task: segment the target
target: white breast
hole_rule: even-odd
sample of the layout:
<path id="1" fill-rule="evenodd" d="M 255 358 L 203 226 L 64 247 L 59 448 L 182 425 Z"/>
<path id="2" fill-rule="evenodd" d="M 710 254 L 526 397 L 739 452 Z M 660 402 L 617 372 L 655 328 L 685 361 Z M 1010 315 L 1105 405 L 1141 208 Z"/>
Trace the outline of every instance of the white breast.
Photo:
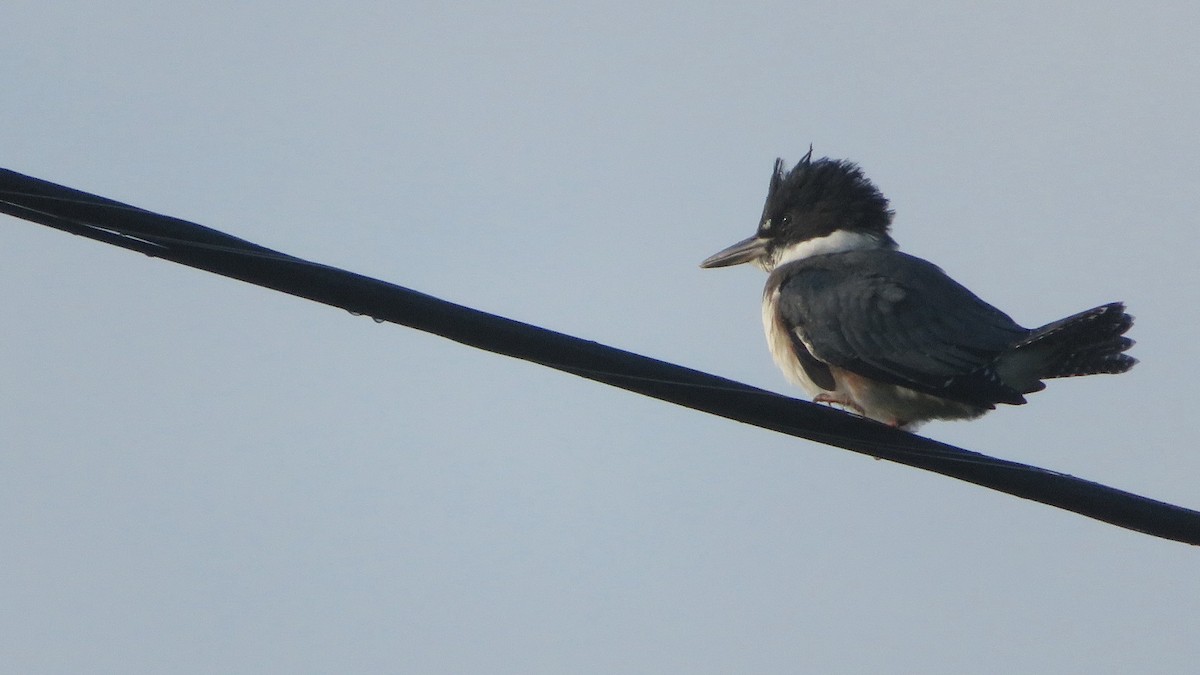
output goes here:
<path id="1" fill-rule="evenodd" d="M 765 334 L 770 352 L 774 361 L 789 381 L 804 389 L 811 397 L 825 390 L 811 380 L 794 353 L 791 333 L 791 329 L 782 322 L 776 309 L 779 297 L 779 286 L 775 283 L 768 283 L 762 303 L 762 318 Z"/>
<path id="2" fill-rule="evenodd" d="M 799 360 L 794 354 L 792 328 L 782 322 L 776 311 L 780 290 L 780 282 L 786 276 L 785 265 L 813 256 L 857 250 L 878 248 L 888 246 L 870 234 L 841 230 L 837 230 L 828 235 L 796 243 L 779 249 L 761 265 L 771 274 L 765 287 L 762 308 L 762 319 L 768 346 L 774 361 L 788 380 L 814 396 L 825 390 L 814 383 L 804 370 Z M 814 353 L 811 345 L 805 344 L 809 352 Z"/>

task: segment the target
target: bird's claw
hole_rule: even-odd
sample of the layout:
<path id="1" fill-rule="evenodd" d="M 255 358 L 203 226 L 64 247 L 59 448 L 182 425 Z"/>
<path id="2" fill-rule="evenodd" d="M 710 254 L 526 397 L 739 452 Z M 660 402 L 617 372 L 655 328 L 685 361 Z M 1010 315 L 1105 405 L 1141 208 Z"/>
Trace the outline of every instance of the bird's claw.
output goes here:
<path id="1" fill-rule="evenodd" d="M 864 410 L 853 402 L 825 393 L 820 393 L 812 399 L 816 403 L 822 403 L 843 408 L 844 410 L 853 412 L 863 417 L 866 417 Z"/>

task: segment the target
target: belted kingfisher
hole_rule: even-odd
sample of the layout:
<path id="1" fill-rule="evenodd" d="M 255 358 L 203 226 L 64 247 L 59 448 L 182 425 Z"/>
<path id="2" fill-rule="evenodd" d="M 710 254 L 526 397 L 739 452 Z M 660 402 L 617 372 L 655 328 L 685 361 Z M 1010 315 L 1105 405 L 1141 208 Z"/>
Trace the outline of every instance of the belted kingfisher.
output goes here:
<path id="1" fill-rule="evenodd" d="M 886 424 L 910 430 L 929 419 L 976 419 L 999 404 L 1025 404 L 1024 395 L 1044 388 L 1043 379 L 1128 371 L 1137 361 L 1124 353 L 1134 342 L 1123 335 L 1134 322 L 1120 301 L 1103 305 L 1033 329 L 1024 328 L 948 276 L 934 264 L 898 251 L 889 231 L 893 215 L 886 198 L 853 162 L 826 158 L 812 160 L 812 149 L 790 172 L 777 159 L 757 233 L 703 260 L 703 269 L 751 262 L 769 273 L 763 296 L 763 321 L 770 353 L 787 378 L 805 389 L 818 402 L 839 405 Z"/>

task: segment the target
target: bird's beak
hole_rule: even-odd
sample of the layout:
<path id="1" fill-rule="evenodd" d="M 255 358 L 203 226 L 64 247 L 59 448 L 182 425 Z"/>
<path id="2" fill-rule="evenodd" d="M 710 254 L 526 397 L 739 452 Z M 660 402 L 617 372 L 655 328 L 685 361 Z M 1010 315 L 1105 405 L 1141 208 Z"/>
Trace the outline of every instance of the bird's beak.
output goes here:
<path id="1" fill-rule="evenodd" d="M 712 255 L 700 263 L 700 267 L 705 268 L 725 267 L 755 261 L 767 253 L 768 240 L 758 236 L 752 236 Z"/>

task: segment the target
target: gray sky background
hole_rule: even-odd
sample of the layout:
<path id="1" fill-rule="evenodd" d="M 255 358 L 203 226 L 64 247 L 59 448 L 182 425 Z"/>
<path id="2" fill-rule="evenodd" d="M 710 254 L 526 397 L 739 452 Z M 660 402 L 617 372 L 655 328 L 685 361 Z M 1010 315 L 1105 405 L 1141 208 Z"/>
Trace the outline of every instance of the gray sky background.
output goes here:
<path id="1" fill-rule="evenodd" d="M 1200 658 L 1200 558 L 1194 550 L 970 485 L 714 418 L 397 327 L 0 217 L 0 658 L 9 672 L 818 673 L 1192 672 Z M 775 156 L 826 155 L 856 159 L 894 202 L 896 238 L 1029 326 L 1119 298 L 1130 303 L 1141 365 L 1128 375 L 1055 382 L 1025 407 L 1003 409 L 976 423 L 928 424 L 925 434 L 982 452 L 1036 464 L 1199 508 L 1200 451 L 1195 446 L 1196 329 L 1200 323 L 1196 170 L 1200 147 L 1200 10 L 1195 3 L 423 3 L 12 3 L 0 12 L 0 166 L 185 218 L 279 249 L 504 315 L 792 394 L 766 352 L 759 323 L 760 271 L 699 271 L 698 260 L 753 231 Z"/>

